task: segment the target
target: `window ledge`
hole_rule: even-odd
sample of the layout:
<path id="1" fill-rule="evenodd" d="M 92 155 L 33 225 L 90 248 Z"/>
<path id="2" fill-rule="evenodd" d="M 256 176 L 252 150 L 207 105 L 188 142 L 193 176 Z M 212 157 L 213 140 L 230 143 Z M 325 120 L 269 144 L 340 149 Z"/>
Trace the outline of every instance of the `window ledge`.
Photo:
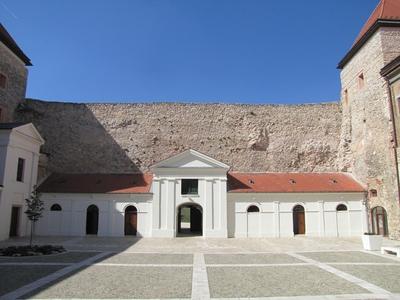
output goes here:
<path id="1" fill-rule="evenodd" d="M 194 198 L 200 197 L 199 194 L 181 194 L 181 197 L 189 198 L 190 197 L 196 197 Z"/>

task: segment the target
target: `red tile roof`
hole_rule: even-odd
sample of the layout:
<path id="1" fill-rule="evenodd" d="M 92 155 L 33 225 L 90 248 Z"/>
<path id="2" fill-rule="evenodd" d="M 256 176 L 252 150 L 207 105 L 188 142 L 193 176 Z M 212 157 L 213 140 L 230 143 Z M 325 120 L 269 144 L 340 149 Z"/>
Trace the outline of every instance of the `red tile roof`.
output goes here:
<path id="1" fill-rule="evenodd" d="M 367 21 L 364 25 L 356 39 L 352 47 L 343 59 L 339 63 L 338 68 L 342 69 L 347 63 L 372 35 L 379 27 L 394 27 L 392 26 L 400 27 L 400 0 L 381 0 Z"/>
<path id="2" fill-rule="evenodd" d="M 375 23 L 379 20 L 400 20 L 400 0 L 381 0 L 380 2 L 371 15 L 363 27 L 355 41 L 354 45 L 360 40 Z"/>
<path id="3" fill-rule="evenodd" d="M 364 188 L 350 175 L 345 173 L 228 173 L 228 191 L 236 193 L 290 193 L 343 192 L 365 192 Z"/>
<path id="4" fill-rule="evenodd" d="M 39 187 L 38 191 L 42 193 L 119 193 L 123 194 L 130 193 L 149 193 L 152 181 L 152 174 L 53 174 L 43 182 Z"/>

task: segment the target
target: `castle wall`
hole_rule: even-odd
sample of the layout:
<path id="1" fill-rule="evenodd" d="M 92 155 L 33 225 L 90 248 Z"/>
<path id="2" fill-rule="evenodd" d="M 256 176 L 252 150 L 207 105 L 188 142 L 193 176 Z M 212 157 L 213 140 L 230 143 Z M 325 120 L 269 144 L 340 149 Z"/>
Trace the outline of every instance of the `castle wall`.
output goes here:
<path id="1" fill-rule="evenodd" d="M 14 120 L 14 115 L 15 109 L 19 103 L 23 101 L 25 97 L 26 86 L 27 82 L 28 71 L 23 62 L 16 56 L 5 46 L 0 42 L 0 73 L 5 75 L 7 79 L 5 88 L 0 88 L 0 108 L 2 111 L 0 122 L 10 122 Z"/>
<path id="2" fill-rule="evenodd" d="M 343 117 L 341 143 L 338 163 L 341 170 L 351 172 L 370 189 L 376 189 L 378 193 L 377 197 L 369 197 L 369 207 L 381 206 L 385 208 L 388 215 L 390 237 L 400 237 L 400 215 L 393 133 L 393 126 L 390 111 L 390 100 L 387 83 L 380 74 L 380 70 L 391 60 L 399 54 L 398 46 L 400 41 L 400 31 L 388 28 L 378 30 L 343 69 L 341 73 L 342 89 L 342 99 Z M 359 77 L 362 72 L 364 79 L 363 85 Z"/>
<path id="3" fill-rule="evenodd" d="M 49 169 L 53 172 L 114 173 L 146 171 L 152 164 L 189 148 L 195 149 L 229 165 L 235 170 L 244 171 L 335 171 L 340 133 L 341 115 L 340 107 L 337 103 L 308 105 L 250 105 L 162 103 L 158 104 L 73 104 L 27 100 L 25 111 L 19 113 L 19 120 L 32 120 L 46 141 L 42 151 L 49 153 Z"/>

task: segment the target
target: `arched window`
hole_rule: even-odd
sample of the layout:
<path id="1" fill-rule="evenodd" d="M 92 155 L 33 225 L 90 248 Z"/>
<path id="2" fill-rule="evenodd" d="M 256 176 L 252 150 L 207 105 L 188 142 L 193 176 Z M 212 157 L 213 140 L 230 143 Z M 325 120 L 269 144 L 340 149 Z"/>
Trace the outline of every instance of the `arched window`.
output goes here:
<path id="1" fill-rule="evenodd" d="M 346 205 L 342 204 L 339 204 L 336 209 L 338 211 L 347 211 L 348 210 Z"/>
<path id="2" fill-rule="evenodd" d="M 62 211 L 62 207 L 58 204 L 53 204 L 50 209 L 52 211 Z"/>
<path id="3" fill-rule="evenodd" d="M 376 234 L 387 236 L 388 234 L 387 219 L 387 215 L 386 210 L 382 207 L 378 206 L 373 208 L 371 213 L 372 221 L 373 232 Z"/>
<path id="4" fill-rule="evenodd" d="M 258 207 L 254 205 L 252 205 L 248 207 L 247 212 L 259 212 L 260 211 Z"/>

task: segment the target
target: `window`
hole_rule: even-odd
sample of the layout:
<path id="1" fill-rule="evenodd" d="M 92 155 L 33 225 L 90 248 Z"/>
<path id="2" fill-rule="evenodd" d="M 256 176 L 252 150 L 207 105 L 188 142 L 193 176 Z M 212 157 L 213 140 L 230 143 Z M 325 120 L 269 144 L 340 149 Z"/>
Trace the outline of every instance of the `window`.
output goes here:
<path id="1" fill-rule="evenodd" d="M 358 77 L 358 85 L 359 89 L 362 89 L 364 87 L 365 83 L 364 76 L 362 72 Z"/>
<path id="2" fill-rule="evenodd" d="M 377 197 L 377 193 L 378 194 L 376 189 L 371 189 L 370 192 L 370 197 Z"/>
<path id="3" fill-rule="evenodd" d="M 336 209 L 338 211 L 347 211 L 347 206 L 343 204 L 339 204 Z"/>
<path id="4" fill-rule="evenodd" d="M 23 182 L 24 178 L 24 170 L 25 160 L 21 158 L 18 158 L 17 175 L 17 181 L 22 182 Z"/>
<path id="5" fill-rule="evenodd" d="M 247 212 L 259 212 L 259 208 L 257 206 L 253 205 L 252 205 L 248 207 Z"/>
<path id="6" fill-rule="evenodd" d="M 181 194 L 184 195 L 197 195 L 198 193 L 198 180 L 196 179 L 182 179 L 181 184 L 182 182 L 181 189 Z"/>
<path id="7" fill-rule="evenodd" d="M 53 204 L 50 209 L 52 211 L 62 211 L 62 207 L 58 204 Z"/>
<path id="8" fill-rule="evenodd" d="M 6 87 L 7 78 L 6 77 L 4 74 L 0 73 L 0 88 L 5 89 Z"/>
<path id="9" fill-rule="evenodd" d="M 348 91 L 346 88 L 344 91 L 344 104 L 347 105 L 348 103 L 349 98 Z"/>

